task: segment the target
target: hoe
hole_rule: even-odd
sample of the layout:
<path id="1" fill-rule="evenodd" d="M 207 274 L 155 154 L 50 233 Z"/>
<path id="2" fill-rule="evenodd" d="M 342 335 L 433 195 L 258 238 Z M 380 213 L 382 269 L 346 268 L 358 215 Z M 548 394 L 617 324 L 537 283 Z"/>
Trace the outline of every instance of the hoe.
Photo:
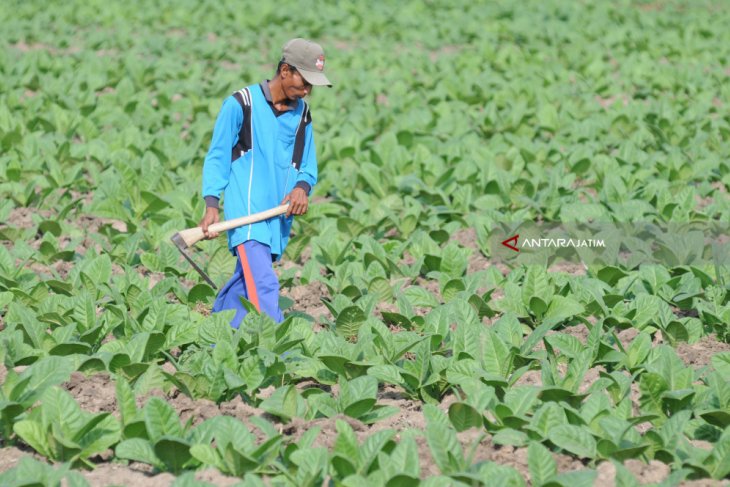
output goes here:
<path id="1" fill-rule="evenodd" d="M 172 241 L 184 257 L 212 288 L 217 290 L 217 287 L 210 278 L 193 260 L 186 250 L 206 237 L 201 227 L 194 227 L 175 233 L 171 238 Z M 253 223 L 265 220 L 286 213 L 289 205 L 285 204 L 271 209 L 247 216 L 234 219 L 213 224 L 209 226 L 209 232 L 222 232 Z"/>

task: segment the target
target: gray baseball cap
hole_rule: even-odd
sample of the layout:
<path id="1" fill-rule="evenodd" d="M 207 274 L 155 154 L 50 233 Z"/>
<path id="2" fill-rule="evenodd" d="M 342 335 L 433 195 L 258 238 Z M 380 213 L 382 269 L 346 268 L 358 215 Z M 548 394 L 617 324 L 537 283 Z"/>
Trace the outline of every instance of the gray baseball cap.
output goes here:
<path id="1" fill-rule="evenodd" d="M 299 71 L 306 81 L 315 86 L 332 86 L 332 84 L 324 74 L 325 58 L 323 49 L 320 45 L 311 41 L 300 38 L 289 40 L 283 47 L 282 54 L 282 61 L 294 67 Z"/>

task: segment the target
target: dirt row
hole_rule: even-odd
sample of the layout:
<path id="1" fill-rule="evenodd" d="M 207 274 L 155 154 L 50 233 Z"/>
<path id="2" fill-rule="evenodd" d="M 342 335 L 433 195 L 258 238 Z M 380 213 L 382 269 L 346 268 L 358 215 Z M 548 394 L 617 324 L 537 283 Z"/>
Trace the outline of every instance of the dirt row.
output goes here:
<path id="1" fill-rule="evenodd" d="M 142 407 L 151 395 L 162 397 L 175 409 L 183 423 L 192 420 L 193 425 L 219 415 L 233 416 L 246 424 L 260 441 L 265 437 L 251 424 L 251 418 L 258 416 L 268 420 L 293 441 L 297 441 L 303 433 L 317 427 L 321 429 L 314 445 L 331 449 L 337 437 L 336 420 L 341 419 L 349 423 L 360 441 L 377 431 L 388 429 L 396 431 L 396 441 L 402 432 L 408 429 L 425 432 L 426 424 L 421 402 L 406 398 L 397 387 L 386 386 L 378 394 L 378 404 L 393 406 L 399 409 L 398 413 L 373 425 L 366 425 L 354 419 L 343 416 L 332 418 L 309 420 L 296 418 L 287 423 L 282 423 L 262 410 L 245 403 L 239 398 L 219 404 L 203 399 L 192 400 L 175 389 L 166 394 L 161 391 L 154 391 L 147 396 L 138 398 L 138 407 Z M 166 486 L 171 484 L 174 478 L 171 474 L 154 472 L 151 466 L 137 463 L 109 462 L 113 452 L 109 451 L 92 460 L 98 463 L 94 471 L 83 473 L 92 486 L 107 486 L 121 483 L 125 485 Z M 76 372 L 63 386 L 76 400 L 84 410 L 95 413 L 107 412 L 118 417 L 114 380 L 106 373 L 89 376 Z M 472 462 L 490 461 L 515 468 L 528 481 L 527 449 L 495 444 L 489 435 L 479 440 L 480 432 L 474 429 L 457 434 L 465 452 L 478 441 Z M 645 464 L 638 460 L 629 460 L 624 464 L 641 483 L 655 483 L 666 479 L 670 472 L 668 465 L 655 461 Z M 424 434 L 416 438 L 423 477 L 440 474 L 433 460 Z M 0 448 L 0 472 L 13 467 L 24 454 L 42 459 L 30 450 L 18 447 Z M 567 455 L 553 453 L 560 473 L 588 468 L 584 463 Z M 196 478 L 220 485 L 230 485 L 238 481 L 212 469 L 197 472 Z M 609 462 L 597 466 L 599 482 L 595 485 L 613 485 L 616 470 Z M 453 395 L 447 395 L 438 407 L 444 411 L 456 400 Z M 712 481 L 700 481 L 685 484 L 696 486 L 723 485 Z M 539 385 L 539 378 L 534 377 L 524 382 Z M 274 391 L 273 387 L 261 392 L 264 397 Z"/>

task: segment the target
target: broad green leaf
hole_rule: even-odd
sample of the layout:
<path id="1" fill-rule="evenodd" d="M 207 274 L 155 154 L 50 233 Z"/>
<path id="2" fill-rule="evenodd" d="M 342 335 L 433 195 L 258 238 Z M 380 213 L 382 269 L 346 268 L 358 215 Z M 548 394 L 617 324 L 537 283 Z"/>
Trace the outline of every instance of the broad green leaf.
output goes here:
<path id="1" fill-rule="evenodd" d="M 8 398 L 11 400 L 21 402 L 34 402 L 48 387 L 59 384 L 68 380 L 74 368 L 72 362 L 66 358 L 58 357 L 47 357 L 39 360 L 22 372 L 19 377 L 19 384 L 26 381 L 27 387 L 14 389 Z"/>
<path id="2" fill-rule="evenodd" d="M 730 377 L 730 352 L 722 352 L 716 353 L 711 357 L 711 362 L 716 371 L 726 378 Z"/>
<path id="3" fill-rule="evenodd" d="M 635 368 L 644 362 L 651 349 L 651 337 L 647 332 L 642 332 L 637 335 L 631 343 L 627 351 L 627 364 L 631 369 Z"/>
<path id="4" fill-rule="evenodd" d="M 48 436 L 42 425 L 38 422 L 31 420 L 20 420 L 13 425 L 13 429 L 18 436 L 35 450 L 46 457 L 53 458 L 48 440 Z"/>
<path id="5" fill-rule="evenodd" d="M 137 412 L 135 396 L 131 388 L 127 382 L 120 377 L 118 377 L 115 384 L 117 406 L 121 416 L 122 422 L 125 425 L 137 419 Z"/>
<path id="6" fill-rule="evenodd" d="M 450 277 L 454 279 L 461 277 L 466 272 L 467 266 L 467 259 L 468 251 L 453 243 L 449 243 L 442 249 L 441 258 L 440 271 Z"/>
<path id="7" fill-rule="evenodd" d="M 371 376 L 366 375 L 347 381 L 342 381 L 340 385 L 340 403 L 343 412 L 349 416 L 357 418 L 370 410 L 376 401 L 378 383 L 376 378 Z"/>
<path id="8" fill-rule="evenodd" d="M 360 460 L 359 443 L 353 429 L 344 421 L 339 419 L 334 423 L 338 434 L 333 447 L 333 455 L 338 455 L 349 462 L 353 471 L 360 465 Z"/>
<path id="9" fill-rule="evenodd" d="M 706 459 L 705 464 L 711 476 L 715 479 L 722 479 L 730 474 L 730 430 L 726 429 L 721 437 L 714 446 L 711 455 Z"/>
<path id="10" fill-rule="evenodd" d="M 517 447 L 525 446 L 529 440 L 527 434 L 519 430 L 508 427 L 499 430 L 493 437 L 492 440 L 496 445 L 505 445 Z"/>
<path id="11" fill-rule="evenodd" d="M 259 406 L 263 410 L 287 420 L 304 413 L 305 403 L 294 386 L 290 385 L 277 388 L 271 396 L 263 401 Z"/>
<path id="12" fill-rule="evenodd" d="M 558 426 L 550 430 L 548 437 L 555 445 L 573 454 L 586 458 L 593 458 L 596 454 L 596 442 L 594 438 L 588 430 L 582 427 L 567 424 Z"/>
<path id="13" fill-rule="evenodd" d="M 168 436 L 162 436 L 154 445 L 154 453 L 164 464 L 166 469 L 176 474 L 180 473 L 186 464 L 192 457 L 190 450 L 190 444 L 182 439 Z"/>
<path id="14" fill-rule="evenodd" d="M 146 428 L 150 439 L 154 442 L 164 436 L 176 436 L 178 437 L 182 435 L 182 428 L 177 414 L 170 404 L 158 397 L 151 397 L 148 401 L 143 410 L 143 414 Z"/>
<path id="15" fill-rule="evenodd" d="M 499 335 L 490 330 L 481 333 L 484 340 L 483 368 L 488 373 L 499 377 L 506 378 L 512 370 L 512 366 L 514 355 L 513 353 L 502 340 Z"/>
<path id="16" fill-rule="evenodd" d="M 116 455 L 120 458 L 136 461 L 152 465 L 160 469 L 164 469 L 164 465 L 161 460 L 157 457 L 151 444 L 146 440 L 136 438 L 122 441 L 116 446 L 115 451 Z"/>
<path id="17" fill-rule="evenodd" d="M 452 404 L 449 407 L 448 413 L 451 423 L 458 432 L 464 431 L 470 428 L 479 428 L 483 426 L 483 419 L 481 414 L 471 406 L 465 403 L 458 402 Z"/>
<path id="18" fill-rule="evenodd" d="M 538 486 L 543 485 L 556 476 L 557 472 L 557 465 L 551 453 L 541 444 L 537 442 L 531 442 L 528 448 L 528 466 L 532 485 Z"/>
<path id="19" fill-rule="evenodd" d="M 337 333 L 346 337 L 356 336 L 360 327 L 366 321 L 366 315 L 358 306 L 349 306 L 341 311 L 338 315 L 336 321 L 336 328 Z"/>
<path id="20" fill-rule="evenodd" d="M 441 424 L 431 423 L 426 430 L 426 438 L 433 458 L 436 464 L 442 473 L 446 474 L 457 471 L 464 467 L 463 462 L 463 455 L 461 447 L 456 437 L 454 430 Z"/>
<path id="21" fill-rule="evenodd" d="M 557 295 L 552 298 L 552 299 L 544 318 L 548 320 L 560 321 L 572 316 L 579 315 L 584 312 L 584 307 L 578 302 L 570 298 Z"/>
<path id="22" fill-rule="evenodd" d="M 196 444 L 190 447 L 190 454 L 196 459 L 203 464 L 217 468 L 222 471 L 225 468 L 214 448 L 209 445 L 200 444 Z"/>

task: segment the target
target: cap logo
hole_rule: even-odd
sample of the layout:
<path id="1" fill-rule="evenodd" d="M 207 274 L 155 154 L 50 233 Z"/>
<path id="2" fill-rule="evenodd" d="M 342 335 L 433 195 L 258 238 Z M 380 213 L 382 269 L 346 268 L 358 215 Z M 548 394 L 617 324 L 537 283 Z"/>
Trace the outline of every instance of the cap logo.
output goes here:
<path id="1" fill-rule="evenodd" d="M 320 55 L 317 59 L 315 63 L 315 66 L 318 70 L 323 71 L 324 67 L 324 55 Z"/>

